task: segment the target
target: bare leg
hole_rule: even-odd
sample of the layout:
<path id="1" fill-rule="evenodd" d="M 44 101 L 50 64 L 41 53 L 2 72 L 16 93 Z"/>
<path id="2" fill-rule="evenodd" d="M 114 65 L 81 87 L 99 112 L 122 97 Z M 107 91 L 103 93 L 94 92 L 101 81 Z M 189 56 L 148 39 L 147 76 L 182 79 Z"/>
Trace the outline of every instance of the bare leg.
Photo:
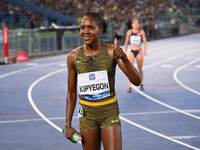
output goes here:
<path id="1" fill-rule="evenodd" d="M 138 54 L 136 58 L 139 72 L 141 77 L 141 85 L 143 85 L 143 72 L 142 68 L 143 64 L 143 53 L 142 52 Z"/>
<path id="2" fill-rule="evenodd" d="M 130 51 L 129 50 L 128 57 L 129 60 L 133 65 L 134 63 L 135 58 L 132 52 Z M 129 84 L 129 88 L 132 88 L 132 83 L 129 81 L 128 80 Z"/>
<path id="3" fill-rule="evenodd" d="M 82 146 L 83 146 L 83 150 L 101 150 L 101 142 L 100 129 L 95 129 L 91 130 L 82 130 L 80 131 L 83 137 Z"/>
<path id="4" fill-rule="evenodd" d="M 122 141 L 121 130 L 121 126 L 113 126 L 109 127 L 103 128 L 101 130 L 101 135 L 104 148 L 104 150 L 122 150 Z"/>

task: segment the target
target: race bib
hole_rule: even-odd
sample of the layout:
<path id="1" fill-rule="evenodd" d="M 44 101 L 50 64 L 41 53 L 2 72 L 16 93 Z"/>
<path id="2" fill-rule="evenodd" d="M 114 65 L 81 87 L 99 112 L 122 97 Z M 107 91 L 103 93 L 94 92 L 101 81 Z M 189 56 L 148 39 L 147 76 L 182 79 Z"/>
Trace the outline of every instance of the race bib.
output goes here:
<path id="1" fill-rule="evenodd" d="M 79 105 L 78 110 L 78 118 L 80 118 L 84 116 L 84 114 L 83 109 L 81 105 Z"/>
<path id="2" fill-rule="evenodd" d="M 108 79 L 107 70 L 102 70 L 104 71 L 98 71 L 86 73 L 78 74 L 78 84 L 79 94 L 85 98 L 90 100 L 94 100 L 104 98 L 110 95 L 110 88 Z"/>
<path id="3" fill-rule="evenodd" d="M 133 35 L 131 35 L 130 38 L 130 44 L 133 45 L 140 45 L 141 43 L 141 36 Z"/>

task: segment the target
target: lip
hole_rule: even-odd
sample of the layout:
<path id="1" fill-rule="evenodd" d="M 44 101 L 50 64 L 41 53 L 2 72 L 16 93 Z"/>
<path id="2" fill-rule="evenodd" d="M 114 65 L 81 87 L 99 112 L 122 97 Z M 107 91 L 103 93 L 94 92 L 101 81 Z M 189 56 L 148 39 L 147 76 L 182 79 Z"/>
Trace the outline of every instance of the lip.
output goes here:
<path id="1" fill-rule="evenodd" d="M 92 36 L 88 35 L 83 35 L 82 37 L 84 41 L 86 41 L 90 40 Z"/>

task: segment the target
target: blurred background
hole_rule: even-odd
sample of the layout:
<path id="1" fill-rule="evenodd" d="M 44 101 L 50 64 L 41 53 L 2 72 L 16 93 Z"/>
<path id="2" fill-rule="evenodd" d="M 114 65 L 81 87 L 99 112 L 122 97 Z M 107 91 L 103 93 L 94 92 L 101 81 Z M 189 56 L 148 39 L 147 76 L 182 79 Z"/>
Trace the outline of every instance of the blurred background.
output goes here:
<path id="1" fill-rule="evenodd" d="M 3 27 L 6 26 L 9 28 L 9 56 L 10 62 L 15 62 L 17 51 L 26 51 L 29 57 L 29 58 L 60 54 L 65 53 L 83 44 L 79 32 L 81 18 L 87 11 L 94 11 L 100 13 L 108 23 L 108 30 L 107 34 L 101 36 L 101 40 L 107 42 L 112 42 L 116 36 L 119 40 L 120 44 L 124 43 L 126 31 L 131 28 L 131 20 L 136 17 L 140 19 L 140 28 L 144 29 L 148 40 L 154 40 L 162 38 L 170 37 L 200 32 L 200 0 L 72 0 L 74 1 L 68 0 L 0 0 L 0 62 L 4 61 L 3 46 Z"/>

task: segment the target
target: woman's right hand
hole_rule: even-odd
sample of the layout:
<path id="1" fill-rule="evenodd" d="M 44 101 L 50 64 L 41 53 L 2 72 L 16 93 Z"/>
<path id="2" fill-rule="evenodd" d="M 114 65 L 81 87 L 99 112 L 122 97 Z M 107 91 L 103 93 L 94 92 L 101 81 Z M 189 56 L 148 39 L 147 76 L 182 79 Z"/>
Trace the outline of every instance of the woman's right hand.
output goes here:
<path id="1" fill-rule="evenodd" d="M 69 140 L 74 143 L 76 143 L 73 139 L 73 134 L 76 133 L 77 135 L 81 137 L 81 134 L 74 129 L 75 128 L 69 127 L 65 127 L 66 130 L 65 137 Z"/>

